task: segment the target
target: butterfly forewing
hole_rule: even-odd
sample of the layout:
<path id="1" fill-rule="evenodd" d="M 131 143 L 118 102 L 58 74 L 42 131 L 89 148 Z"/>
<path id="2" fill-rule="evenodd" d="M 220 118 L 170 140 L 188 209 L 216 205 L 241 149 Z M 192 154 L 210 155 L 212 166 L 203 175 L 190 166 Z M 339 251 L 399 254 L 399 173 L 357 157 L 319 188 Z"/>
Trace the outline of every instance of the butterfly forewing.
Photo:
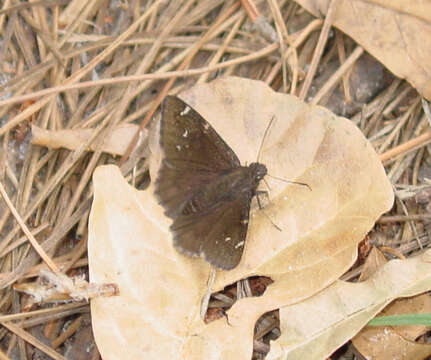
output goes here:
<path id="1" fill-rule="evenodd" d="M 178 98 L 173 96 L 168 96 L 164 101 L 162 109 L 161 134 L 160 142 L 165 154 L 165 160 L 170 161 L 178 161 L 188 168 L 194 165 L 198 167 L 201 166 L 216 172 L 240 166 L 240 162 L 236 155 L 217 133 L 207 121 L 191 107 Z"/>
<path id="2" fill-rule="evenodd" d="M 189 199 L 192 193 L 218 176 L 220 172 L 240 166 L 239 160 L 235 154 L 203 117 L 180 99 L 169 95 L 164 101 L 162 108 L 162 115 L 160 127 L 160 144 L 164 154 L 157 181 L 156 191 L 161 203 L 165 208 L 167 215 L 173 218 L 177 215 L 183 203 Z"/>

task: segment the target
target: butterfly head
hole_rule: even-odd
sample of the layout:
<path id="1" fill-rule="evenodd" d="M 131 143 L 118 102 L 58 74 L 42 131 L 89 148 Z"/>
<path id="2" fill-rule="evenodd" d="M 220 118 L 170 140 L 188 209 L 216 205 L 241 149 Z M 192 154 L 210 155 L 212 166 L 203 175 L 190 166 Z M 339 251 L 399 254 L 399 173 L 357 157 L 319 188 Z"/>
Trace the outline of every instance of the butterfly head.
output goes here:
<path id="1" fill-rule="evenodd" d="M 258 181 L 262 180 L 267 173 L 267 169 L 265 165 L 264 165 L 260 163 L 256 162 L 250 164 L 249 167 L 250 170 L 254 176 L 253 176 L 256 181 Z"/>

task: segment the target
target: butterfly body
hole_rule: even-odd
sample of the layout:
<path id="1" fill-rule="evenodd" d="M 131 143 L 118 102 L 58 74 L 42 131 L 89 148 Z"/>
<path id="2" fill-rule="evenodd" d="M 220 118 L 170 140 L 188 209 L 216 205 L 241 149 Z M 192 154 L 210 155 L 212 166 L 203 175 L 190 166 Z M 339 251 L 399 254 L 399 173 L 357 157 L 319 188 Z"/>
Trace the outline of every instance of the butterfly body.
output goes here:
<path id="1" fill-rule="evenodd" d="M 241 166 L 238 157 L 201 115 L 177 97 L 168 96 L 162 106 L 162 115 L 160 127 L 160 145 L 164 155 L 156 182 L 155 193 L 165 210 L 165 214 L 173 220 L 170 229 L 174 236 L 174 245 L 180 252 L 193 256 L 203 256 L 211 264 L 220 269 L 233 269 L 239 262 L 243 252 L 247 232 L 251 199 L 255 194 L 260 181 L 268 173 L 264 164 L 253 163 L 248 166 Z"/>

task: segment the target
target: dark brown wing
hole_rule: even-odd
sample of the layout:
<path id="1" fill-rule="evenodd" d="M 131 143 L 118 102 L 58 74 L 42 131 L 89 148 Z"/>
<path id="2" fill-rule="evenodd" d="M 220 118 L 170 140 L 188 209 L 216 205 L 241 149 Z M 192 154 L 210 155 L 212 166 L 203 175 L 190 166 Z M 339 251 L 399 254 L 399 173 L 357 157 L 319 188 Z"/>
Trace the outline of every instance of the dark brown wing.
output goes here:
<path id="1" fill-rule="evenodd" d="M 251 197 L 251 193 L 244 193 L 232 202 L 225 202 L 221 203 L 210 211 L 204 214 L 197 215 L 195 214 L 186 216 L 182 215 L 176 218 L 172 224 L 171 229 L 174 235 L 174 245 L 179 251 L 188 255 L 197 256 L 202 255 L 209 263 L 218 268 L 229 270 L 237 266 L 241 258 L 244 249 L 249 219 L 249 210 Z"/>
<path id="2" fill-rule="evenodd" d="M 168 216 L 175 218 L 179 213 L 187 200 L 204 184 L 208 183 L 227 170 L 240 166 L 239 160 L 235 154 L 205 119 L 179 98 L 169 95 L 164 101 L 162 107 L 162 115 L 160 127 L 160 144 L 165 156 L 161 165 L 156 182 L 156 193 Z"/>

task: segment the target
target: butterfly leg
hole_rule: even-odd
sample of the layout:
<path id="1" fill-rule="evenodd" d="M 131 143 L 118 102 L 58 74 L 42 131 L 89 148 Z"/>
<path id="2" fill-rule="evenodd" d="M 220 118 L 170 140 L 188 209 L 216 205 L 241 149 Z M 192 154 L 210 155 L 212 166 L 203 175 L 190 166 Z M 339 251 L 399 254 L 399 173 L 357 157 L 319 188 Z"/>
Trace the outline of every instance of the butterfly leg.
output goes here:
<path id="1" fill-rule="evenodd" d="M 266 196 L 269 202 L 269 200 L 268 191 L 265 191 L 257 190 L 256 193 L 255 193 L 258 204 L 259 209 L 262 210 L 263 213 L 268 219 L 271 223 L 277 230 L 282 231 L 282 229 L 273 222 L 269 216 L 264 210 L 264 208 L 261 203 L 259 196 L 263 195 L 267 195 Z"/>
<path id="2" fill-rule="evenodd" d="M 269 202 L 269 198 L 268 191 L 260 190 L 256 190 L 256 193 L 255 193 L 259 209 L 262 210 L 264 207 L 261 202 L 260 196 L 265 195 L 266 195 L 267 201 L 268 202 Z"/>

